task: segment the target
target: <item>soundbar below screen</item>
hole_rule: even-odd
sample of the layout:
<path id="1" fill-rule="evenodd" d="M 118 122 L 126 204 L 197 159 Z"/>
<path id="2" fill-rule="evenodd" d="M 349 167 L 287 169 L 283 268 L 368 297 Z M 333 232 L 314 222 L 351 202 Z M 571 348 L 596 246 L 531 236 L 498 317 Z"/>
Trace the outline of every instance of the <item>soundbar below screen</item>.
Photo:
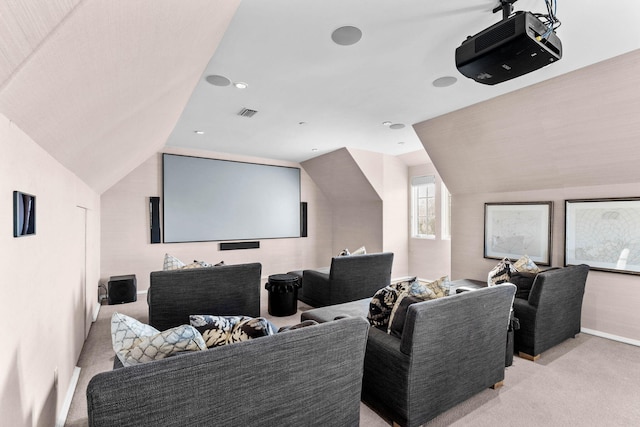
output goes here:
<path id="1" fill-rule="evenodd" d="M 163 207 L 164 243 L 180 242 L 213 241 L 282 238 L 300 237 L 300 169 L 296 168 L 257 164 L 167 154 L 163 154 Z"/>

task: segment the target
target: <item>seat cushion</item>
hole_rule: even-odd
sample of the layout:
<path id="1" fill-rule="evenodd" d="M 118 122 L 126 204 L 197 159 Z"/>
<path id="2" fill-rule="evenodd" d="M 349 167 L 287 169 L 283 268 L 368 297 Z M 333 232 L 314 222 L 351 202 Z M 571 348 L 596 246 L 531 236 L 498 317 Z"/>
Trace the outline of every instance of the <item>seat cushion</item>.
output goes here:
<path id="1" fill-rule="evenodd" d="M 310 320 L 314 320 L 319 323 L 323 323 L 335 320 L 336 318 L 349 317 L 361 317 L 366 318 L 368 313 L 371 297 L 359 300 L 335 305 L 312 309 L 305 311 L 301 314 L 301 321 Z"/>

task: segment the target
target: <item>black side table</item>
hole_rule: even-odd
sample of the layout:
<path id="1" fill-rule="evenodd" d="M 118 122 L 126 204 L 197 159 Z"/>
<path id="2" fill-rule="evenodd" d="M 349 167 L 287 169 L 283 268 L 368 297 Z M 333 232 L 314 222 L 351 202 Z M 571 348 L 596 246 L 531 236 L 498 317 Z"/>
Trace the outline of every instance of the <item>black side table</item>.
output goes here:
<path id="1" fill-rule="evenodd" d="M 288 316 L 297 313 L 297 293 L 300 286 L 299 277 L 291 274 L 276 274 L 268 276 L 268 283 L 265 284 L 265 289 L 269 292 L 268 299 L 268 311 L 270 315 L 277 316 Z"/>

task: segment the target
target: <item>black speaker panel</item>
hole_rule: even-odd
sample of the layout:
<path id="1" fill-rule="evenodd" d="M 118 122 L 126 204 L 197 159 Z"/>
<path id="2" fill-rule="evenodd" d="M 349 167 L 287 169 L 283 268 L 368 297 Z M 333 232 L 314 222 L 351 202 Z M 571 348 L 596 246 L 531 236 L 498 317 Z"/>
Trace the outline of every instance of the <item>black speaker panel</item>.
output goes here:
<path id="1" fill-rule="evenodd" d="M 301 228 L 300 236 L 302 237 L 306 237 L 308 236 L 307 225 L 307 202 L 301 202 L 301 211 L 300 209 L 301 216 L 300 220 Z"/>
<path id="2" fill-rule="evenodd" d="M 161 243 L 160 214 L 160 197 L 149 197 L 150 203 L 149 205 L 150 209 L 150 243 Z"/>
<path id="3" fill-rule="evenodd" d="M 122 276 L 111 276 L 108 285 L 108 301 L 109 305 L 133 302 L 137 300 L 137 284 L 135 275 L 124 275 Z"/>
<path id="4" fill-rule="evenodd" d="M 221 250 L 228 250 L 249 249 L 256 249 L 260 247 L 260 241 L 248 241 L 246 242 L 221 242 L 219 248 Z"/>

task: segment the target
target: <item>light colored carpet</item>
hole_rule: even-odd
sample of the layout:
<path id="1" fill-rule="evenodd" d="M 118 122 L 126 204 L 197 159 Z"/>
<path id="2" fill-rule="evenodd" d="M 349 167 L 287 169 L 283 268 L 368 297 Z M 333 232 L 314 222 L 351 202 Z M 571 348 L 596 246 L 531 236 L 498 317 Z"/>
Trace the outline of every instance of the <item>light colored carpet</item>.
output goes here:
<path id="1" fill-rule="evenodd" d="M 476 427 L 515 426 L 640 426 L 640 348 L 582 333 L 546 352 L 534 363 L 514 356 L 514 364 L 506 369 L 504 386 L 497 390 L 487 389 L 429 422 L 424 426 L 472 426 Z M 97 373 L 111 369 L 114 355 L 110 337 L 110 317 L 116 310 L 144 322 L 148 321 L 146 294 L 140 294 L 136 302 L 112 306 L 102 305 L 97 321 L 93 323 L 78 362 L 81 372 L 65 425 L 67 427 L 87 427 L 87 419 L 85 391 L 89 380 Z M 298 311 L 294 316 L 274 317 L 267 314 L 267 293 L 263 289 L 261 313 L 278 327 L 298 323 L 301 312 L 311 308 L 299 302 Z M 391 424 L 366 405 L 361 404 L 360 427 L 386 427 Z"/>

